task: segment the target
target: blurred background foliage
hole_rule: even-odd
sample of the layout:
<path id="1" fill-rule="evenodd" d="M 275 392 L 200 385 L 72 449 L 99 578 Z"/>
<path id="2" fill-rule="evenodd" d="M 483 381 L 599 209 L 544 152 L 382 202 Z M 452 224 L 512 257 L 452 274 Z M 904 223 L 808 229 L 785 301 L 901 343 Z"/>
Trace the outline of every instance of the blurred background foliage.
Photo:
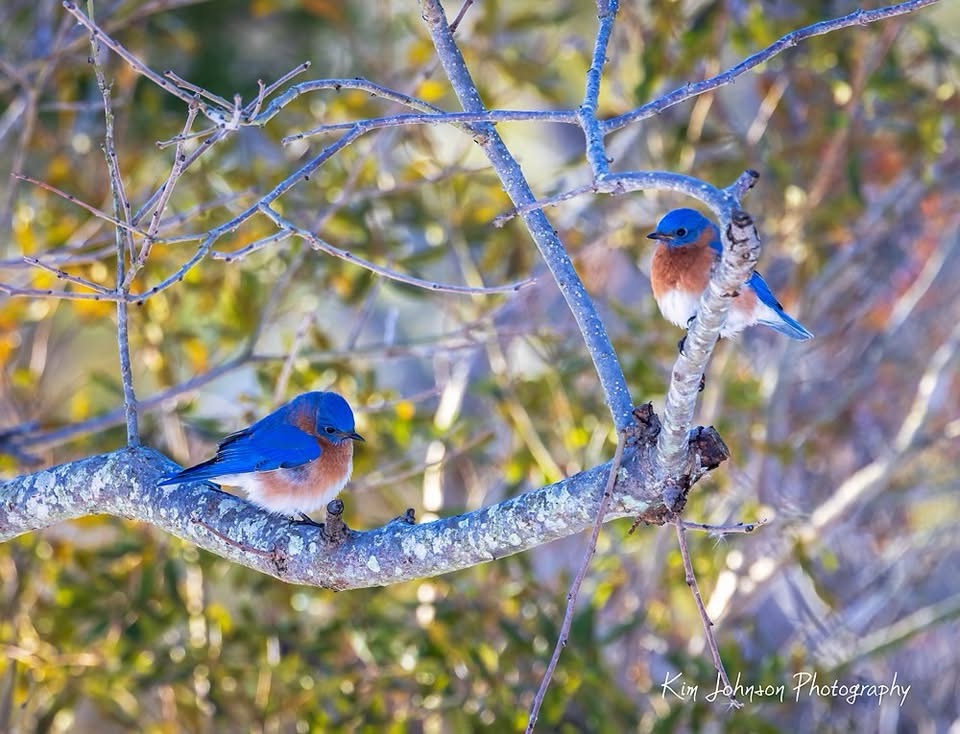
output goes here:
<path id="1" fill-rule="evenodd" d="M 734 457 L 693 492 L 687 517 L 714 522 L 770 518 L 762 532 L 726 540 L 691 537 L 695 562 L 731 677 L 750 683 L 790 685 L 797 671 L 817 672 L 821 680 L 913 685 L 903 706 L 808 696 L 756 700 L 737 714 L 704 699 L 716 684 L 672 532 L 617 523 L 607 526 L 539 726 L 544 732 L 948 730 L 960 718 L 960 542 L 957 538 L 960 382 L 953 375 L 960 307 L 958 280 L 960 5 L 946 2 L 912 16 L 811 39 L 717 92 L 681 104 L 609 137 L 614 169 L 675 169 L 725 186 L 748 166 L 763 174 L 748 202 L 767 241 L 760 266 L 772 287 L 818 338 L 799 346 L 761 330 L 717 347 L 697 420 L 720 429 Z M 279 200 L 284 215 L 335 245 L 395 270 L 445 282 L 492 285 L 537 276 L 536 285 L 510 297 L 438 294 L 400 285 L 288 239 L 231 261 L 206 257 L 179 283 L 131 311 L 131 344 L 144 440 L 185 464 L 209 455 L 215 440 L 306 389 L 337 389 L 352 401 L 364 436 L 346 501 L 351 525 L 370 528 L 414 506 L 420 519 L 488 504 L 609 459 L 613 446 L 606 406 L 573 322 L 521 225 L 491 226 L 508 201 L 470 138 L 450 128 L 402 127 L 368 133 Z M 585 543 L 578 537 L 444 578 L 339 594 L 287 585 L 228 563 L 146 526 L 94 516 L 0 545 L 0 731 L 113 731 L 507 731 L 520 729 L 557 634 L 569 581 Z M 230 100 L 308 60 L 313 67 L 298 79 L 360 76 L 456 110 L 415 4 L 308 0 L 212 2 L 122 0 L 95 3 L 98 21 L 151 68 L 175 73 Z M 123 445 L 112 304 L 4 296 L 0 306 L 0 471 L 6 478 Z M 103 114 L 85 35 L 54 0 L 7 0 L 0 9 L 0 167 L 39 178 L 105 210 L 111 205 L 102 152 Z M 715 74 L 794 28 L 854 10 L 857 2 L 624 2 L 610 49 L 601 98 L 604 115 L 624 113 L 679 85 Z M 661 405 L 680 332 L 658 316 L 645 278 L 651 249 L 643 237 L 665 210 L 691 202 L 652 191 L 645 195 L 576 199 L 548 212 L 604 314 L 637 401 Z M 574 108 L 580 101 L 597 19 L 593 2 L 482 2 L 469 8 L 457 37 L 489 108 Z M 166 236 L 207 231 L 256 201 L 332 138 L 321 136 L 282 146 L 281 138 L 318 125 L 402 111 L 365 93 L 345 90 L 302 95 L 263 129 L 243 129 L 202 158 L 178 183 L 162 232 Z M 102 220 L 36 186 L 4 176 L 0 184 L 0 280 L 23 287 L 75 289 L 20 259 L 30 254 L 105 286 L 114 278 L 113 234 Z M 121 171 L 135 209 L 165 181 L 174 150 L 155 146 L 181 130 L 186 108 L 108 53 Z M 579 130 L 552 124 L 499 124 L 539 196 L 587 181 Z M 143 291 L 179 269 L 196 244 L 157 246 L 134 288 Z M 216 244 L 224 258 L 274 231 L 265 218 L 254 218 Z M 918 397 L 928 405 L 917 440 L 904 450 L 895 442 Z M 663 683 L 676 674 L 701 689 L 695 701 L 664 694 Z M 862 493 L 826 523 L 817 512 L 851 486 Z M 855 472 L 888 455 L 896 459 L 864 488 Z M 945 379 L 929 371 L 938 348 L 948 356 Z"/>

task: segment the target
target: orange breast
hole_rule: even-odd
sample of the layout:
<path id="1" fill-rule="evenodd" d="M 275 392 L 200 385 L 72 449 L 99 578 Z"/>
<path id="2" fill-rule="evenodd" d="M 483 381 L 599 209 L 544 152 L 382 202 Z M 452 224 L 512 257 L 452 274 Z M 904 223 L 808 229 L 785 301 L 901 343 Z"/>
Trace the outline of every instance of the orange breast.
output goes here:
<path id="1" fill-rule="evenodd" d="M 264 504 L 271 507 L 292 507 L 307 512 L 320 508 L 336 496 L 346 483 L 352 470 L 353 441 L 348 440 L 336 445 L 318 437 L 322 450 L 321 457 L 303 466 L 262 473 L 259 477 L 260 485 L 257 495 Z"/>
<path id="2" fill-rule="evenodd" d="M 655 251 L 651 267 L 651 284 L 655 298 L 659 299 L 671 291 L 677 289 L 687 292 L 700 294 L 706 287 L 713 267 L 716 261 L 716 252 L 707 243 L 696 243 L 681 247 L 670 247 L 660 244 Z"/>
<path id="3" fill-rule="evenodd" d="M 310 478 L 312 482 L 321 487 L 329 487 L 337 483 L 342 487 L 352 470 L 352 460 L 354 445 L 353 440 L 347 440 L 335 445 L 323 438 L 318 438 L 322 451 L 321 457 L 310 464 Z"/>

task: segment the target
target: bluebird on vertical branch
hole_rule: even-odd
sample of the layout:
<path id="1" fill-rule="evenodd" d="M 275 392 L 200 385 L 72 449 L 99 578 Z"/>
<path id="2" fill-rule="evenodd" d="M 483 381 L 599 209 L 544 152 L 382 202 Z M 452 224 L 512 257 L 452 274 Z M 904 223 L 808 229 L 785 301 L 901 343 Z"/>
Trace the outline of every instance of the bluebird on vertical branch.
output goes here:
<path id="1" fill-rule="evenodd" d="M 311 392 L 300 395 L 249 427 L 229 435 L 221 441 L 215 457 L 163 479 L 160 486 L 203 480 L 242 488 L 253 502 L 272 512 L 303 516 L 324 506 L 338 495 L 352 474 L 353 442 L 365 440 L 355 431 L 354 414 L 345 399 L 334 392 Z"/>
<path id="2" fill-rule="evenodd" d="M 654 297 L 663 316 L 676 325 L 686 327 L 696 313 L 700 298 L 722 253 L 722 244 L 717 226 L 696 210 L 683 208 L 671 211 L 661 219 L 655 231 L 646 236 L 660 242 L 654 254 L 650 277 Z M 785 312 L 759 273 L 755 271 L 732 300 L 726 321 L 720 332 L 721 337 L 733 336 L 749 326 L 761 323 L 794 340 L 813 339 L 813 334 Z"/>

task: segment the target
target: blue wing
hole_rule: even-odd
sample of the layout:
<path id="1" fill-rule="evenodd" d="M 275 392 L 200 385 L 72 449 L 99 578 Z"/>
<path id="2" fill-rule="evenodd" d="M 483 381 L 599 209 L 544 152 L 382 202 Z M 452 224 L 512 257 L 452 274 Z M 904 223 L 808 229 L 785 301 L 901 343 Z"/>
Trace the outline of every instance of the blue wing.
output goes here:
<path id="1" fill-rule="evenodd" d="M 161 481 L 160 485 L 174 484 L 188 481 L 210 479 L 229 474 L 240 474 L 296 467 L 319 458 L 322 450 L 315 438 L 296 427 L 283 423 L 261 421 L 246 429 L 227 436 L 222 442 L 215 457 L 198 465 L 183 470 Z"/>
<path id="2" fill-rule="evenodd" d="M 759 300 L 773 310 L 779 318 L 775 321 L 771 320 L 761 320 L 760 322 L 789 337 L 796 340 L 812 339 L 814 335 L 801 324 L 787 314 L 759 273 L 755 271 L 747 282 L 747 286 L 755 292 Z"/>

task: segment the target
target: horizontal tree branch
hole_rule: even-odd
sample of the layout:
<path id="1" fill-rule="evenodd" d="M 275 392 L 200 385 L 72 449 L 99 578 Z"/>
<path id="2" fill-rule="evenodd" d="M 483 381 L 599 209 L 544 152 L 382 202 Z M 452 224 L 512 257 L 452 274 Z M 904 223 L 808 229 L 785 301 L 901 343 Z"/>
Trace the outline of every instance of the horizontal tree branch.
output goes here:
<path id="1" fill-rule="evenodd" d="M 105 514 L 146 522 L 228 559 L 288 582 L 341 590 L 384 585 L 442 574 L 511 555 L 590 528 L 595 520 L 609 474 L 609 463 L 475 511 L 419 525 L 410 524 L 404 517 L 370 531 L 347 530 L 336 516 L 323 527 L 297 523 L 266 512 L 243 499 L 203 483 L 158 487 L 157 480 L 179 467 L 150 448 L 136 447 L 75 461 L 11 480 L 0 486 L 0 542 L 67 520 L 94 514 Z M 632 515 L 648 523 L 662 524 L 669 513 L 661 503 L 661 486 L 654 478 L 653 459 L 660 423 L 648 404 L 634 411 L 639 423 L 632 428 L 605 521 Z M 726 450 L 714 429 L 700 429 L 692 443 L 689 463 L 681 469 L 691 484 L 726 458 Z"/>

